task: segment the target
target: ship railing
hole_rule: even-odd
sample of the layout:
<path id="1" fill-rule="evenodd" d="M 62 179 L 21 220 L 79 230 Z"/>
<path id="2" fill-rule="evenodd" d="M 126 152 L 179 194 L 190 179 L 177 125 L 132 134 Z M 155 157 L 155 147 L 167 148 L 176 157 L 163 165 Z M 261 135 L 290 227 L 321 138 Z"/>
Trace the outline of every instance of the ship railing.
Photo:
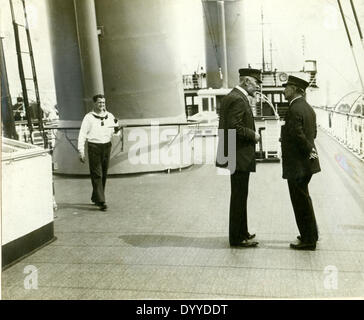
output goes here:
<path id="1" fill-rule="evenodd" d="M 264 76 L 262 80 L 262 86 L 265 87 L 275 87 L 279 85 L 279 79 L 277 79 L 278 74 L 271 73 L 273 74 L 264 74 Z"/>
<path id="2" fill-rule="evenodd" d="M 315 111 L 316 113 L 318 126 L 320 127 L 331 136 L 348 149 L 361 160 L 364 161 L 364 116 L 356 114 L 341 112 L 325 107 L 315 107 Z"/>
<path id="3" fill-rule="evenodd" d="M 183 88 L 184 90 L 189 89 L 202 89 L 207 88 L 206 78 L 206 74 L 204 73 L 196 74 L 198 73 L 194 74 L 191 74 L 183 75 Z"/>
<path id="4" fill-rule="evenodd" d="M 38 123 L 37 125 L 38 121 L 37 119 L 33 121 L 33 130 L 31 133 L 25 120 L 21 121 L 16 121 L 15 124 L 15 129 L 17 133 L 19 141 L 27 143 L 31 143 L 34 145 L 44 147 L 44 138 L 43 133 L 39 130 Z M 46 131 L 47 147 L 46 145 L 47 149 L 52 142 L 52 137 L 50 133 Z M 47 121 L 43 124 L 47 125 Z"/>
<path id="5" fill-rule="evenodd" d="M 149 144 L 147 148 L 156 148 L 164 146 L 166 147 L 166 154 L 172 153 L 172 155 L 178 157 L 179 153 L 174 151 L 180 146 L 187 146 L 192 144 L 200 125 L 200 121 L 194 121 L 192 120 L 176 122 L 177 121 L 165 122 L 160 123 L 157 121 L 154 123 L 141 120 L 140 122 L 131 122 L 119 120 L 120 134 L 118 137 L 113 137 L 113 150 L 111 154 L 111 158 L 118 156 L 122 153 L 128 153 L 130 149 L 129 136 L 130 132 L 138 128 L 149 131 L 153 129 L 158 130 L 153 133 L 157 135 L 154 144 Z M 51 132 L 55 141 L 54 145 L 51 146 L 51 155 L 59 145 L 63 147 L 66 145 L 70 146 L 69 150 L 73 150 L 73 156 L 78 154 L 78 150 L 77 146 L 78 142 L 78 138 L 81 122 L 79 121 L 59 121 L 45 127 L 45 130 Z M 170 173 L 171 167 L 167 166 L 165 169 Z M 165 136 L 162 140 L 162 132 L 158 133 L 160 128 Z M 173 158 L 173 163 L 177 163 L 177 158 Z M 173 130 L 168 132 L 168 127 L 173 128 Z M 180 164 L 179 169 L 181 170 L 182 166 Z M 162 130 L 162 126 L 167 131 Z M 54 170 L 56 164 L 54 161 Z M 152 143 L 151 139 L 149 142 Z"/>

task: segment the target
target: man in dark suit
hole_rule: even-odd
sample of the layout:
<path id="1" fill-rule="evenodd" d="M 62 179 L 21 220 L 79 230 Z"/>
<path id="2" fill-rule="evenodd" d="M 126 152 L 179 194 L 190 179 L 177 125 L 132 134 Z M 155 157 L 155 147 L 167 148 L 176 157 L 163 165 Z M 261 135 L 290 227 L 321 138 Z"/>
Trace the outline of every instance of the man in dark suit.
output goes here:
<path id="1" fill-rule="evenodd" d="M 247 218 L 247 206 L 248 188 L 250 172 L 255 172 L 256 163 L 255 158 L 255 144 L 260 140 L 260 136 L 255 131 L 254 120 L 248 97 L 253 96 L 260 88 L 261 79 L 261 74 L 260 70 L 248 68 L 239 70 L 240 84 L 233 89 L 222 101 L 219 116 L 219 138 L 216 163 L 218 167 L 226 168 L 230 170 L 231 193 L 230 201 L 229 224 L 229 241 L 231 246 L 246 247 L 254 247 L 259 243 L 251 240 L 255 237 L 255 234 L 251 235 L 248 231 Z"/>
<path id="2" fill-rule="evenodd" d="M 288 183 L 289 191 L 297 225 L 300 233 L 297 243 L 291 243 L 289 247 L 299 250 L 315 250 L 318 239 L 318 231 L 312 202 L 308 188 L 309 183 L 313 174 L 321 171 L 318 157 L 314 141 L 317 135 L 316 116 L 314 111 L 304 98 L 305 91 L 309 83 L 302 79 L 293 76 L 289 76 L 287 83 L 284 84 L 285 88 L 284 94 L 289 103 L 289 108 L 285 117 L 285 123 L 281 129 L 282 164 L 283 168 L 283 179 L 287 179 Z"/>

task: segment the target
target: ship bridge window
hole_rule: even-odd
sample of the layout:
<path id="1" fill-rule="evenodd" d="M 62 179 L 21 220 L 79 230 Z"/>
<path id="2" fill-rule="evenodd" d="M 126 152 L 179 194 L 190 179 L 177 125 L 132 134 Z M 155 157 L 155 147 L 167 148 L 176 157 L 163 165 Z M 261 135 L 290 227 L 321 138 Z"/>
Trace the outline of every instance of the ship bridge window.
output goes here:
<path id="1" fill-rule="evenodd" d="M 357 104 L 354 108 L 353 110 L 353 114 L 360 115 L 364 116 L 364 104 Z"/>
<path id="2" fill-rule="evenodd" d="M 208 111 L 209 107 L 209 105 L 208 107 L 209 103 L 208 99 L 210 98 L 203 98 L 202 101 L 202 106 L 203 106 L 202 110 L 204 111 Z"/>
<path id="3" fill-rule="evenodd" d="M 337 109 L 339 112 L 345 112 L 345 113 L 349 112 L 350 108 L 350 105 L 345 103 L 344 104 L 340 104 Z"/>
<path id="4" fill-rule="evenodd" d="M 281 95 L 279 93 L 275 93 L 277 94 L 274 94 L 274 101 L 272 102 L 276 103 L 280 103 L 281 101 Z"/>

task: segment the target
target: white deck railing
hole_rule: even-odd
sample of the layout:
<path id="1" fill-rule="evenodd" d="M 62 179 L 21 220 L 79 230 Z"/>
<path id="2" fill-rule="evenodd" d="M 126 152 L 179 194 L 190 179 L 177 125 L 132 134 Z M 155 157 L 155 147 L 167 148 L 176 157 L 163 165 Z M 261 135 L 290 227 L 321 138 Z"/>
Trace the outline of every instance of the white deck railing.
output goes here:
<path id="1" fill-rule="evenodd" d="M 360 115 L 356 115 L 332 110 L 324 108 L 315 107 L 314 109 L 316 113 L 318 126 L 320 127 L 330 135 L 333 137 L 355 154 L 359 158 L 364 161 L 364 117 Z"/>

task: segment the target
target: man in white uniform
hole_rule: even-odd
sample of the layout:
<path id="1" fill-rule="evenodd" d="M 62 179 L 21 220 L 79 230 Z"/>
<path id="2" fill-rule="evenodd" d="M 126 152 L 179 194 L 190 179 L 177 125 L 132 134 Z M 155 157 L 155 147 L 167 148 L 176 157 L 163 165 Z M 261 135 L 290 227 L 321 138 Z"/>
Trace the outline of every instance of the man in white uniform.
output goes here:
<path id="1" fill-rule="evenodd" d="M 105 189 L 106 181 L 111 149 L 111 139 L 114 134 L 120 134 L 120 128 L 117 124 L 117 120 L 110 112 L 106 111 L 105 102 L 105 97 L 101 94 L 93 96 L 94 106 L 92 111 L 86 114 L 82 122 L 78 139 L 78 149 L 81 163 L 85 163 L 85 143 L 87 140 L 88 149 L 89 166 L 93 190 L 91 200 L 94 203 L 103 211 L 106 211 L 107 207 L 105 199 Z"/>

